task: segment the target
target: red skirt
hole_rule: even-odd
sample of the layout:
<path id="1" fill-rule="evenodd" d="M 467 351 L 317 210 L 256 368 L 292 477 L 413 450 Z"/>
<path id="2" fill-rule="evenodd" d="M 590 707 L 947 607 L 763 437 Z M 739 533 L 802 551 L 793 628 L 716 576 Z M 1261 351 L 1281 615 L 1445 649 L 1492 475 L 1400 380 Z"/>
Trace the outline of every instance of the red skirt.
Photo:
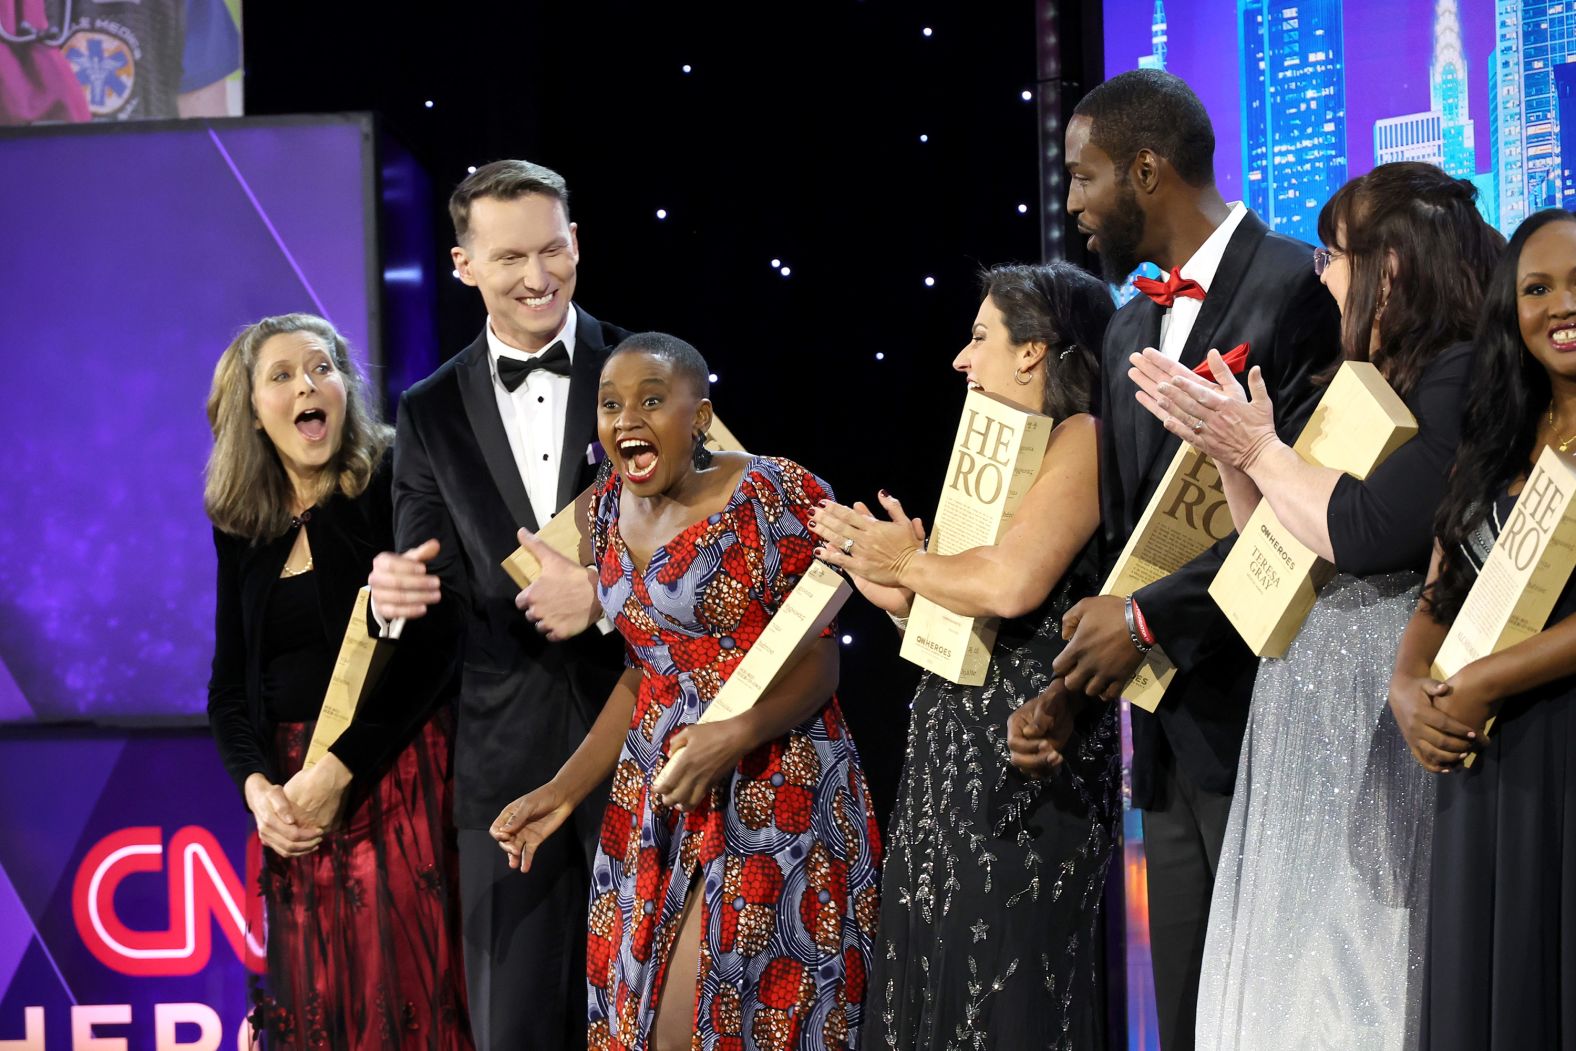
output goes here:
<path id="1" fill-rule="evenodd" d="M 472 1046 L 467 1015 L 457 891 L 457 855 L 452 819 L 452 712 L 440 710 L 372 785 L 351 785 L 347 813 L 314 853 L 286 859 L 265 848 L 261 887 L 266 904 L 268 969 L 264 988 L 257 990 L 252 1021 L 267 1048 L 342 1049 L 422 1048 L 437 1051 L 470 1051 Z M 277 769 L 285 780 L 301 768 L 314 723 L 281 724 L 275 735 Z"/>

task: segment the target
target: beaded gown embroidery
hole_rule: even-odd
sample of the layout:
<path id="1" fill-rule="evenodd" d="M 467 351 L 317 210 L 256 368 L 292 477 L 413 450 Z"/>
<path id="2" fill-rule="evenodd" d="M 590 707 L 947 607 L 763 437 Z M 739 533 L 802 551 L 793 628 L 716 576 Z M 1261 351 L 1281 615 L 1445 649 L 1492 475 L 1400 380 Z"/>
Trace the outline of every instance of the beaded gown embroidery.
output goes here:
<path id="1" fill-rule="evenodd" d="M 1038 611 L 1002 623 L 984 685 L 961 686 L 927 673 L 914 698 L 901 786 L 889 832 L 881 918 L 866 1034 L 866 1047 L 953 1051 L 999 1048 L 1085 1049 L 1105 1046 L 1100 907 L 1119 817 L 1119 739 L 1116 705 L 1092 703 L 1077 718 L 1078 742 L 1057 772 L 1043 783 L 1026 780 L 1010 763 L 1006 740 L 1010 712 L 1049 686 L 1052 661 L 1062 648 L 1061 618 L 1076 601 L 1094 592 L 1095 561 L 1088 548 Z"/>
<path id="2" fill-rule="evenodd" d="M 696 721 L 814 558 L 808 518 L 831 489 L 812 474 L 786 459 L 752 459 L 726 509 L 684 530 L 654 553 L 644 572 L 635 566 L 617 531 L 621 482 L 615 474 L 598 490 L 592 528 L 602 606 L 626 641 L 628 662 L 643 673 L 628 735 L 615 770 L 593 873 L 587 956 L 591 1049 L 645 1049 L 678 922 L 691 888 L 701 886 L 702 931 L 698 976 L 671 976 L 697 982 L 694 1048 L 710 1051 L 855 1048 L 879 903 L 880 839 L 857 753 L 835 697 L 797 728 L 751 752 L 704 804 L 684 815 L 654 803 L 651 792 L 673 734 Z"/>

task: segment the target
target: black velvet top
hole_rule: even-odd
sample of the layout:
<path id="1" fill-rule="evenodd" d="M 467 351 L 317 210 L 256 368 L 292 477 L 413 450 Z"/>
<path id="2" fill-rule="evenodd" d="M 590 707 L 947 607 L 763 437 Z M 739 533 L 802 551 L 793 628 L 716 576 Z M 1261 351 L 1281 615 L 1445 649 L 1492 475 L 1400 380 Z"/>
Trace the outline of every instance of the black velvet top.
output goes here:
<path id="1" fill-rule="evenodd" d="M 261 688 L 264 714 L 271 723 L 294 723 L 311 721 L 317 717 L 325 685 L 332 673 L 336 652 L 324 628 L 319 610 L 316 573 L 308 573 L 280 578 L 271 589 L 264 629 Z"/>
<path id="2" fill-rule="evenodd" d="M 259 543 L 214 530 L 218 564 L 214 652 L 207 710 L 211 728 L 230 777 L 242 788 L 250 774 L 260 772 L 278 784 L 272 732 L 280 722 L 308 722 L 317 716 L 358 591 L 366 582 L 376 553 L 394 549 L 389 458 L 385 457 L 364 492 L 353 500 L 336 493 L 281 536 Z M 449 601 L 433 607 L 425 617 L 408 622 L 381 679 L 361 703 L 351 724 L 330 749 L 359 781 L 369 777 L 406 744 L 438 704 L 451 697 L 457 680 L 461 642 Z M 296 577 L 279 576 L 300 528 L 306 529 L 315 569 Z"/>
<path id="3" fill-rule="evenodd" d="M 1339 571 L 1361 576 L 1404 570 L 1426 571 L 1432 550 L 1434 515 L 1441 501 L 1459 442 L 1472 358 L 1472 345 L 1463 343 L 1448 348 L 1430 363 L 1405 401 L 1418 422 L 1418 432 L 1362 481 L 1345 474 L 1337 482 L 1329 502 L 1327 520 L 1335 565 Z"/>

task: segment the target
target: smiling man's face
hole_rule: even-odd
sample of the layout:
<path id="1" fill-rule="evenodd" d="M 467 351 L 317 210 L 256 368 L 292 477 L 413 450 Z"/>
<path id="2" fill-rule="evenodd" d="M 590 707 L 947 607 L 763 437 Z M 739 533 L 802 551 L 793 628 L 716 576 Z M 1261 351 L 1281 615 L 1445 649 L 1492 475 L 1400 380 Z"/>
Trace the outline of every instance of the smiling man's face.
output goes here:
<path id="1" fill-rule="evenodd" d="M 576 225 L 570 222 L 563 204 L 550 194 L 530 193 L 508 201 L 484 196 L 471 202 L 466 240 L 450 252 L 462 281 L 480 290 L 496 335 L 508 345 L 527 352 L 540 351 L 562 329 L 574 294 L 579 256 Z"/>

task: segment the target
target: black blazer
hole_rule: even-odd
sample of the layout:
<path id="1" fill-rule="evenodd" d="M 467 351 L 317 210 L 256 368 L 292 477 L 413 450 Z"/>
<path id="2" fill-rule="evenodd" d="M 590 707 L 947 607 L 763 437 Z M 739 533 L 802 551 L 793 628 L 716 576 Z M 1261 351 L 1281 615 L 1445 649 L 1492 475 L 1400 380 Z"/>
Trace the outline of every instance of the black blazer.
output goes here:
<path id="1" fill-rule="evenodd" d="M 230 776 L 240 788 L 252 773 L 261 772 L 276 784 L 282 780 L 274 762 L 273 727 L 263 709 L 261 685 L 263 643 L 270 595 L 296 539 L 297 527 L 261 545 L 214 529 L 218 564 L 215 645 L 207 707 L 211 728 Z M 353 721 L 330 750 L 347 765 L 359 784 L 404 746 L 437 704 L 451 695 L 458 668 L 453 622 L 440 617 L 412 625 L 397 644 L 383 677 L 359 707 Z M 325 635 L 336 652 L 360 587 L 365 584 L 376 553 L 391 549 L 394 539 L 391 493 L 392 460 L 386 455 L 363 494 L 352 500 L 337 493 L 311 512 L 305 525 L 312 551 L 319 610 Z"/>
<path id="2" fill-rule="evenodd" d="M 620 639 L 591 630 L 565 642 L 548 643 L 513 605 L 518 588 L 499 565 L 517 546 L 516 528 L 539 528 L 496 405 L 485 330 L 469 347 L 405 393 L 400 402 L 394 460 L 395 550 L 406 550 L 434 536 L 442 548 L 431 566 L 444 583 L 442 603 L 463 621 L 464 647 L 456 747 L 456 825 L 463 829 L 487 828 L 509 801 L 549 780 L 586 735 L 623 669 Z M 556 504 L 561 508 L 594 480 L 595 467 L 587 462 L 587 449 L 596 439 L 596 389 L 609 349 L 629 333 L 600 323 L 576 305 L 578 317 Z"/>
<path id="3" fill-rule="evenodd" d="M 1165 653 L 1179 669 L 1156 714 L 1133 709 L 1133 802 L 1147 806 L 1153 798 L 1154 767 L 1167 746 L 1180 766 L 1198 785 L 1217 793 L 1233 789 L 1257 661 L 1206 591 L 1234 539 L 1233 535 L 1175 573 L 1140 589 L 1135 596 Z M 1310 246 L 1272 232 L 1250 211 L 1234 232 L 1181 355 L 1180 363 L 1194 368 L 1213 347 L 1223 353 L 1244 342 L 1250 345 L 1248 367 L 1259 366 L 1275 406 L 1277 429 L 1284 435 L 1298 432 L 1322 393 L 1309 379 L 1335 362 L 1340 355 L 1339 312 L 1313 271 Z M 1159 344 L 1163 309 L 1141 294 L 1116 312 L 1104 337 L 1101 438 L 1101 501 L 1108 570 L 1130 536 L 1180 443 L 1135 398 L 1136 386 L 1128 379 L 1129 354 Z"/>

